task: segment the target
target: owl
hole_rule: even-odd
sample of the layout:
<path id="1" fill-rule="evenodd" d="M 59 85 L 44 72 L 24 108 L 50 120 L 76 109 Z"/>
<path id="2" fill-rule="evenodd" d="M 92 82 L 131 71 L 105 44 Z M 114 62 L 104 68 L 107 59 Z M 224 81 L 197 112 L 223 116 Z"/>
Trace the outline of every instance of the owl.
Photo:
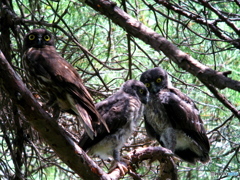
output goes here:
<path id="1" fill-rule="evenodd" d="M 110 132 L 108 133 L 102 124 L 96 126 L 97 134 L 96 138 L 92 140 L 89 136 L 85 133 L 79 143 L 79 146 L 84 150 L 90 155 L 94 155 L 106 160 L 110 157 L 113 158 L 113 163 L 110 169 L 111 172 L 115 167 L 119 167 L 122 174 L 124 173 L 124 169 L 126 169 L 120 160 L 120 150 L 124 145 L 134 130 L 138 120 L 142 116 L 143 110 L 143 104 L 146 104 L 148 99 L 148 91 L 144 84 L 139 81 L 135 80 L 127 80 L 122 86 L 116 93 L 104 100 L 96 104 L 96 108 L 105 121 L 108 127 Z"/>
<path id="2" fill-rule="evenodd" d="M 48 101 L 46 105 L 53 108 L 53 116 L 58 118 L 60 111 L 67 112 L 72 114 L 76 116 L 78 121 L 83 124 L 83 126 L 90 137 L 93 139 L 96 134 L 96 131 L 93 127 L 94 124 L 105 124 L 103 120 L 97 111 L 93 102 L 92 98 L 83 83 L 78 73 L 71 64 L 68 63 L 56 50 L 54 43 L 54 36 L 50 32 L 45 29 L 34 29 L 25 35 L 24 40 L 24 47 L 23 49 L 24 53 L 22 65 L 25 70 L 27 80 L 29 82 L 42 98 Z"/>
<path id="3" fill-rule="evenodd" d="M 183 160 L 188 162 L 194 164 L 198 161 L 205 163 L 209 161 L 209 154 L 210 146 L 208 138 L 206 134 L 206 130 L 204 129 L 203 122 L 199 114 L 199 111 L 193 101 L 179 90 L 173 87 L 169 81 L 167 72 L 159 67 L 151 69 L 141 74 L 140 81 L 144 83 L 150 93 L 148 102 L 145 107 L 144 113 L 144 117 L 145 125 L 147 133 L 150 137 L 154 138 L 164 147 L 169 149 L 173 152 L 179 157 Z"/>

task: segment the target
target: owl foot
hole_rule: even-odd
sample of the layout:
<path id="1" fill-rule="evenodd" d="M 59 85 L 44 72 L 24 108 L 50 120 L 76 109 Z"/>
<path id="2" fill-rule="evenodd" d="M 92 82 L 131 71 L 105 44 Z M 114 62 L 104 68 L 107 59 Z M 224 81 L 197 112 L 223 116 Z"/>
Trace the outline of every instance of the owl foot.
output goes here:
<path id="1" fill-rule="evenodd" d="M 125 174 L 128 170 L 127 165 L 123 162 L 113 161 L 113 162 L 110 168 L 109 167 L 109 172 L 111 172 L 115 170 L 117 168 L 119 168 L 121 176 L 124 176 Z"/>
<path id="2" fill-rule="evenodd" d="M 42 108 L 47 112 L 52 114 L 52 118 L 57 121 L 60 116 L 60 111 L 61 113 L 59 106 L 55 103 L 54 103 L 51 101 L 47 102 L 47 103 L 42 105 Z"/>

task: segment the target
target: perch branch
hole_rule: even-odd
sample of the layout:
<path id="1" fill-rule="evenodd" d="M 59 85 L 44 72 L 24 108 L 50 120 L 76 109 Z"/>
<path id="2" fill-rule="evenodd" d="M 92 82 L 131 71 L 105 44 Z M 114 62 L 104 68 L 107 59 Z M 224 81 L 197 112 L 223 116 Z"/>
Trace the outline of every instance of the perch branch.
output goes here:
<path id="1" fill-rule="evenodd" d="M 141 23 L 134 18 L 129 15 L 121 9 L 115 3 L 108 0 L 95 0 L 94 2 L 90 0 L 86 0 L 85 3 L 97 11 L 103 14 L 113 21 L 113 22 L 121 27 L 128 33 L 135 37 L 140 39 L 147 44 L 157 51 L 161 51 L 169 58 L 173 61 L 180 67 L 195 76 L 212 91 L 211 87 L 215 88 L 215 87 L 220 89 L 229 88 L 240 92 L 240 82 L 227 77 L 231 72 L 219 72 L 212 69 L 202 64 L 186 53 L 177 48 L 177 47 L 165 38 L 161 36 L 157 33 L 151 29 Z M 221 99 L 220 102 L 229 109 L 240 119 L 239 111 L 234 108 L 229 102 L 223 101 L 224 97 L 217 96 L 218 99 Z M 213 94 L 216 95 L 216 93 Z"/>
<path id="2" fill-rule="evenodd" d="M 108 175 L 91 160 L 85 153 L 67 134 L 60 126 L 58 126 L 57 122 L 50 117 L 41 107 L 40 105 L 35 99 L 32 94 L 27 88 L 19 77 L 12 68 L 1 51 L 0 52 L 0 81 L 3 88 L 8 93 L 12 100 L 18 107 L 22 112 L 26 118 L 31 124 L 39 133 L 65 164 L 66 164 L 72 169 L 81 177 L 84 179 L 88 179 L 111 180 L 110 176 Z"/>
<path id="3" fill-rule="evenodd" d="M 149 147 L 145 148 L 141 148 L 133 150 L 128 156 L 128 158 L 130 161 L 131 166 L 133 166 L 133 164 L 137 164 L 135 165 L 138 166 L 138 164 L 144 160 L 146 160 L 150 159 L 150 163 L 156 160 L 157 160 L 160 162 L 160 166 L 161 166 L 159 175 L 158 179 L 167 179 L 176 180 L 177 178 L 177 168 L 171 156 L 173 155 L 172 151 L 162 147 Z"/>
<path id="4" fill-rule="evenodd" d="M 186 53 L 177 48 L 177 47 L 165 38 L 161 36 L 157 33 L 143 24 L 138 21 L 134 18 L 129 15 L 120 8 L 115 3 L 108 0 L 96 0 L 94 1 L 90 0 L 86 0 L 85 3 L 97 11 L 108 17 L 110 19 L 116 24 L 123 28 L 125 31 L 135 37 L 140 39 L 147 44 L 157 51 L 161 51 L 169 58 L 173 61 L 180 67 L 195 76 L 201 81 L 206 84 L 210 84 L 220 89 L 229 88 L 240 92 L 240 82 L 227 77 L 230 72 L 219 72 L 212 69 L 202 64 Z"/>
<path id="5" fill-rule="evenodd" d="M 64 129 L 59 126 L 56 121 L 49 116 L 42 108 L 33 96 L 31 92 L 27 88 L 18 75 L 9 64 L 1 50 L 0 51 L 0 78 L 1 86 L 4 90 L 9 95 L 11 99 L 22 112 L 31 125 L 38 131 L 40 135 L 46 142 L 55 152 L 64 163 L 68 165 L 71 169 L 84 179 L 107 180 L 118 180 L 121 176 L 120 171 L 117 167 L 112 173 L 107 174 L 90 158 L 86 154 L 75 142 Z M 128 165 L 131 167 L 132 163 L 137 164 L 142 161 L 147 159 L 154 160 L 164 160 L 167 165 L 165 169 L 170 173 L 163 174 L 165 175 L 175 177 L 176 169 L 173 162 L 167 157 L 172 154 L 171 151 L 164 148 L 158 147 L 150 147 L 134 150 L 129 156 L 130 161 Z M 171 172 L 168 171 L 170 167 Z"/>

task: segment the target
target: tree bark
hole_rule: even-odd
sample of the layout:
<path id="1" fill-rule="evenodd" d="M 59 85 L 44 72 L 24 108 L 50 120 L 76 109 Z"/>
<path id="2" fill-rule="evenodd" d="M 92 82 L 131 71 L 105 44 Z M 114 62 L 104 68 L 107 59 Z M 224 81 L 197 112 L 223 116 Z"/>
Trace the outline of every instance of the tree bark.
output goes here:
<path id="1" fill-rule="evenodd" d="M 157 179 L 167 179 L 176 180 L 178 179 L 177 174 L 177 167 L 173 160 L 171 156 L 173 155 L 172 151 L 168 149 L 161 147 L 148 147 L 146 148 L 141 148 L 134 150 L 130 153 L 129 154 L 129 158 L 131 166 L 133 166 L 133 164 L 136 164 L 138 167 L 138 163 L 143 161 L 144 160 L 150 160 L 150 163 L 156 160 L 158 160 L 160 163 L 159 176 L 158 175 Z"/>
<path id="2" fill-rule="evenodd" d="M 240 120 L 240 111 L 235 108 L 224 96 L 219 93 L 216 93 L 217 90 L 215 88 L 223 89 L 225 88 L 229 88 L 240 92 L 240 82 L 227 77 L 227 75 L 231 74 L 231 71 L 223 72 L 219 72 L 212 69 L 202 64 L 186 53 L 177 48 L 175 45 L 154 31 L 138 21 L 129 15 L 121 9 L 115 3 L 108 0 L 97 0 L 93 1 L 89 0 L 86 0 L 85 3 L 97 11 L 108 17 L 110 19 L 116 24 L 123 28 L 127 32 L 131 35 L 141 40 L 150 46 L 157 51 L 161 51 L 170 59 L 174 62 L 180 67 L 198 78 L 216 97 L 226 107 Z"/>
<path id="3" fill-rule="evenodd" d="M 4 89 L 9 95 L 12 100 L 18 107 L 26 118 L 31 124 L 39 133 L 40 135 L 46 142 L 55 152 L 65 164 L 66 164 L 80 176 L 84 179 L 109 180 L 111 179 L 96 163 L 89 158 L 86 154 L 77 144 L 74 140 L 70 138 L 64 130 L 57 123 L 57 122 L 46 113 L 35 99 L 32 94 L 27 88 L 24 84 L 21 79 L 14 71 L 10 65 L 1 51 L 0 52 L 0 79 L 1 85 Z"/>
<path id="4" fill-rule="evenodd" d="M 170 59 L 175 62 L 178 66 L 187 71 L 198 78 L 203 83 L 212 85 L 220 89 L 229 88 L 240 92 L 240 82 L 227 77 L 231 72 L 218 72 L 202 64 L 186 53 L 177 48 L 177 47 L 165 38 L 161 36 L 157 33 L 143 24 L 138 21 L 129 15 L 121 9 L 115 3 L 108 0 L 86 0 L 85 3 L 97 11 L 106 16 L 110 19 L 116 24 L 123 28 L 127 32 L 131 35 L 135 37 L 140 39 L 147 44 L 157 51 L 161 51 Z"/>
<path id="5" fill-rule="evenodd" d="M 26 118 L 30 123 L 38 132 L 40 135 L 59 157 L 62 161 L 66 164 L 76 173 L 82 178 L 87 180 L 91 179 L 98 180 L 118 180 L 121 176 L 120 171 L 117 167 L 112 173 L 107 174 L 90 158 L 87 155 L 77 144 L 74 139 L 70 138 L 66 131 L 59 126 L 56 121 L 47 114 L 33 96 L 31 92 L 27 88 L 18 75 L 12 68 L 6 59 L 4 55 L 0 49 L 0 87 L 4 89 L 11 99 L 21 111 Z M 150 159 L 154 157 L 160 158 L 171 155 L 170 151 L 164 148 L 157 147 L 153 148 L 151 147 L 149 148 L 144 148 L 140 150 L 135 150 L 129 155 L 130 159 L 129 164 L 136 163 L 143 160 Z M 169 166 L 170 168 L 172 175 L 176 175 L 176 168 L 173 162 L 168 161 L 167 170 Z"/>

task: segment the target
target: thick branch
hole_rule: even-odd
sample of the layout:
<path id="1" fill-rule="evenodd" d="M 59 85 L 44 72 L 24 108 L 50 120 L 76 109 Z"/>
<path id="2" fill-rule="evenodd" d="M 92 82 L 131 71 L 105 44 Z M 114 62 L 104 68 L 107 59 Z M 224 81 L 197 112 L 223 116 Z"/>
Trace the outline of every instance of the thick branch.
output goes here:
<path id="1" fill-rule="evenodd" d="M 218 72 L 202 64 L 186 53 L 183 52 L 170 42 L 151 29 L 147 27 L 126 13 L 121 9 L 114 3 L 108 0 L 97 0 L 93 1 L 87 0 L 84 2 L 94 9 L 100 12 L 109 18 L 115 23 L 127 31 L 131 35 L 140 39 L 151 46 L 153 48 L 158 51 L 161 51 L 183 69 L 187 71 L 197 77 L 201 81 L 206 84 L 210 84 L 220 89 L 226 88 L 227 87 L 240 92 L 240 82 L 227 77 L 225 72 Z"/>
<path id="2" fill-rule="evenodd" d="M 116 180 L 121 177 L 120 170 L 116 168 L 111 174 L 107 174 L 92 161 L 85 153 L 75 142 L 74 140 L 70 138 L 66 132 L 46 113 L 35 99 L 30 91 L 25 86 L 20 78 L 11 67 L 1 51 L 0 52 L 0 77 L 1 87 L 8 93 L 12 100 L 22 112 L 26 118 L 31 124 L 39 133 L 41 137 L 45 140 L 60 158 L 64 162 L 80 176 L 84 179 L 105 180 Z M 175 165 L 170 156 L 173 153 L 169 150 L 164 148 L 158 147 L 149 147 L 132 151 L 129 155 L 130 165 L 137 164 L 143 160 L 150 159 L 151 161 L 158 160 L 163 164 L 160 176 L 163 177 L 167 177 L 171 179 L 177 179 L 177 170 Z"/>
<path id="3" fill-rule="evenodd" d="M 41 107 L 30 92 L 23 83 L 19 76 L 16 74 L 5 58 L 2 52 L 0 51 L 0 81 L 2 86 L 6 91 L 9 95 L 13 101 L 19 108 L 22 112 L 26 118 L 31 124 L 39 133 L 61 159 L 65 163 L 72 169 L 80 176 L 84 179 L 92 179 L 107 180 L 111 179 L 108 175 L 97 166 L 85 153 L 66 133 Z"/>
<path id="4" fill-rule="evenodd" d="M 172 158 L 170 157 L 173 155 L 172 151 L 162 147 L 149 147 L 145 148 L 141 148 L 134 150 L 128 155 L 130 160 L 131 164 L 135 164 L 137 165 L 144 160 L 146 160 L 150 159 L 150 162 L 157 160 L 159 161 L 161 166 L 159 176 L 157 179 L 167 179 L 176 180 L 177 178 L 177 168 Z"/>
<path id="5" fill-rule="evenodd" d="M 214 95 L 222 104 L 230 110 L 231 110 L 234 115 L 240 120 L 240 111 L 235 108 L 231 103 L 231 102 L 228 101 L 226 97 L 221 94 L 212 86 L 208 84 L 205 84 L 205 85 Z"/>

